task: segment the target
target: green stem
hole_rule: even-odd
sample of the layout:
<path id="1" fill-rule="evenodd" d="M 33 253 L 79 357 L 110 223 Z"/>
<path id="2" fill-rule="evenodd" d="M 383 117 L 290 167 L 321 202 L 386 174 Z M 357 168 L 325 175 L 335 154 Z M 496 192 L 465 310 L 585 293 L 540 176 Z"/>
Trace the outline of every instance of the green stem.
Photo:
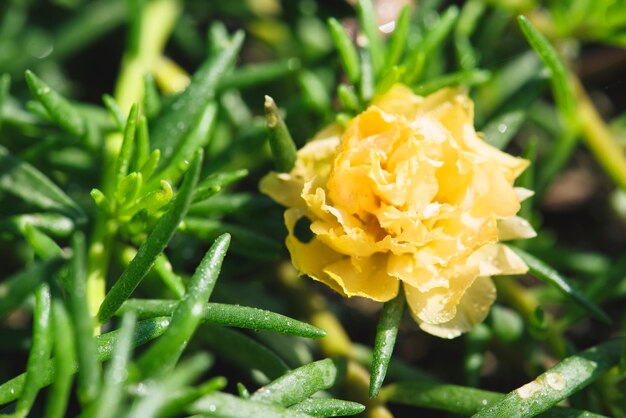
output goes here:
<path id="1" fill-rule="evenodd" d="M 579 80 L 572 74 L 571 76 L 577 101 L 577 113 L 584 140 L 590 149 L 606 172 L 621 189 L 626 190 L 626 153 L 620 146 L 590 100 Z"/>
<path id="2" fill-rule="evenodd" d="M 141 11 L 137 47 L 125 54 L 115 90 L 115 99 L 123 113 L 127 114 L 133 104 L 142 102 L 143 75 L 149 73 L 157 62 L 179 14 L 181 7 L 179 0 L 155 0 L 147 4 Z M 107 270 L 109 264 L 111 247 L 117 226 L 109 220 L 107 214 L 99 212 L 95 222 L 93 237 L 88 254 L 87 298 L 91 315 L 96 314 L 105 295 Z M 108 197 L 114 191 L 115 185 L 114 166 L 120 151 L 122 139 L 122 133 L 112 133 L 105 138 L 104 154 L 102 165 L 104 169 L 101 191 Z"/>

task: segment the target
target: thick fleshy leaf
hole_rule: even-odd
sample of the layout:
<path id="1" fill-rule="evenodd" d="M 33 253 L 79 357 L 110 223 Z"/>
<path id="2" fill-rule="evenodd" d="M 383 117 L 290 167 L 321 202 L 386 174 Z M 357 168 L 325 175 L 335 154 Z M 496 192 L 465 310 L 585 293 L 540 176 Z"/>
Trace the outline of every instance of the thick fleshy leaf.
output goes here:
<path id="1" fill-rule="evenodd" d="M 137 364 L 144 377 L 161 376 L 171 371 L 200 323 L 203 312 L 203 304 L 209 299 L 219 275 L 222 263 L 230 242 L 230 235 L 224 234 L 218 238 L 200 263 L 191 279 L 184 297 L 178 304 L 172 314 L 171 324 L 163 336 L 154 344 L 137 360 Z"/>
<path id="2" fill-rule="evenodd" d="M 158 337 L 163 334 L 169 325 L 171 319 L 162 317 L 143 321 L 137 324 L 132 337 L 132 345 L 137 346 L 141 345 Z M 24 373 L 0 385 L 0 406 L 10 402 L 20 397 L 25 385 L 26 373 Z M 120 329 L 104 334 L 95 337 L 97 354 L 99 361 L 104 362 L 110 358 L 120 337 Z M 48 385 L 52 382 L 55 373 L 54 368 L 54 362 L 50 359 L 45 362 L 41 367 L 38 367 L 39 376 L 38 387 L 43 387 Z M 77 367 L 75 363 L 72 370 L 76 373 Z"/>
<path id="3" fill-rule="evenodd" d="M 333 387 L 338 381 L 342 379 L 346 372 L 346 365 L 344 361 L 329 359 L 325 359 L 305 365 L 286 374 L 265 386 L 261 388 L 251 395 L 250 400 L 267 403 L 275 403 L 284 406 L 290 406 L 302 401 L 317 392 Z"/>
<path id="4" fill-rule="evenodd" d="M 193 192 L 198 180 L 202 158 L 201 154 L 198 154 L 192 163 L 170 209 L 159 221 L 146 241 L 142 244 L 134 258 L 107 294 L 100 307 L 98 314 L 99 321 L 103 323 L 110 319 L 121 305 L 132 293 L 152 267 L 157 258 L 165 248 L 184 217 L 191 203 Z"/>
<path id="5" fill-rule="evenodd" d="M 83 210 L 70 198 L 52 181 L 38 170 L 26 162 L 12 156 L 6 148 L 0 146 L 0 189 L 13 194 L 24 200 L 26 202 L 38 208 L 48 211 L 58 212 L 69 216 L 73 219 L 82 222 L 85 218 Z"/>
<path id="6" fill-rule="evenodd" d="M 266 310 L 243 306 L 217 303 L 208 303 L 204 308 L 203 316 L 201 320 L 206 323 L 257 330 L 266 330 L 291 335 L 309 338 L 320 338 L 326 335 L 324 331 L 306 323 Z M 162 300 L 128 299 L 121 307 L 117 313 L 134 312 L 141 318 L 149 318 L 159 316 L 168 316 L 173 313 L 179 301 Z"/>
<path id="7" fill-rule="evenodd" d="M 510 393 L 496 403 L 483 409 L 473 416 L 477 418 L 484 418 L 498 416 L 532 417 L 550 408 L 600 377 L 612 367 L 618 364 L 626 347 L 623 338 L 598 345 L 565 359 L 532 381 Z"/>

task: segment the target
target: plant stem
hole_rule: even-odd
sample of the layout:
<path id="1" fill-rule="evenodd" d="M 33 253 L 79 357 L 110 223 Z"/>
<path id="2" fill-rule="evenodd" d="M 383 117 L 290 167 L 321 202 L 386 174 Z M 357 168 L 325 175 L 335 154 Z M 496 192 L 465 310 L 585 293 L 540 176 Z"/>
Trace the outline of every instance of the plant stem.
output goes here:
<path id="1" fill-rule="evenodd" d="M 143 74 L 150 72 L 158 60 L 180 12 L 181 6 L 179 0 L 156 0 L 146 4 L 140 12 L 136 48 L 132 51 L 127 51 L 123 59 L 120 72 L 115 90 L 115 98 L 123 114 L 127 114 L 133 104 L 142 102 Z M 110 259 L 111 247 L 117 226 L 104 212 L 99 212 L 95 222 L 92 239 L 88 254 L 87 297 L 90 313 L 96 314 L 105 295 L 106 285 L 106 277 Z M 104 169 L 103 174 L 101 191 L 108 196 L 114 192 L 115 185 L 113 171 L 115 167 L 115 163 L 120 151 L 122 140 L 122 133 L 112 133 L 105 138 L 104 153 L 102 164 Z"/>
<path id="2" fill-rule="evenodd" d="M 578 79 L 573 73 L 571 76 L 577 101 L 577 113 L 583 137 L 587 145 L 607 173 L 620 188 L 626 190 L 626 154 L 617 142 L 604 121 L 598 113 Z"/>

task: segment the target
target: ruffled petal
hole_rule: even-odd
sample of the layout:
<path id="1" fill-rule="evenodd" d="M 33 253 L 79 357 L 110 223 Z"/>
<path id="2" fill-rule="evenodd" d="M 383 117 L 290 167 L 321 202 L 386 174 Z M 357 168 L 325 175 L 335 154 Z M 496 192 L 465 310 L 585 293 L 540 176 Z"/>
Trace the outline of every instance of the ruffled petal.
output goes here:
<path id="1" fill-rule="evenodd" d="M 271 172 L 260 180 L 259 190 L 284 206 L 295 208 L 305 208 L 306 204 L 301 197 L 305 183 L 315 181 L 324 185 L 331 169 L 332 162 L 340 141 L 340 131 L 338 125 L 332 125 L 322 131 L 311 141 L 298 151 L 296 164 L 290 173 L 281 173 Z"/>
<path id="2" fill-rule="evenodd" d="M 327 266 L 324 270 L 342 289 L 342 293 L 349 297 L 352 296 L 362 296 L 377 301 L 384 302 L 393 298 L 397 295 L 399 287 L 399 280 L 388 274 L 386 270 L 386 256 L 381 254 L 363 258 L 358 257 L 345 258 Z"/>
<path id="3" fill-rule="evenodd" d="M 513 185 L 529 162 L 507 154 L 487 144 L 473 128 L 474 111 L 472 102 L 463 88 L 445 88 L 426 97 L 418 97 L 406 86 L 396 85 L 383 95 L 375 98 L 371 106 L 351 121 L 343 132 L 336 125 L 324 131 L 298 152 L 297 162 L 290 173 L 268 175 L 261 183 L 261 190 L 289 208 L 284 215 L 289 234 L 286 241 L 294 264 L 300 271 L 325 284 L 345 296 L 360 296 L 379 301 L 387 301 L 397 294 L 399 283 L 403 281 L 411 314 L 425 331 L 447 338 L 457 336 L 485 317 L 496 295 L 490 275 L 521 274 L 527 271 L 527 266 L 516 253 L 498 242 L 511 239 L 530 238 L 536 234 L 528 222 L 516 216 L 521 202 L 533 193 Z M 300 242 L 294 234 L 295 224 L 303 217 L 308 218 L 313 236 L 311 242 Z"/>
<path id="4" fill-rule="evenodd" d="M 435 287 L 429 290 L 423 292 L 416 288 L 405 283 L 405 290 L 407 302 L 414 317 L 419 323 L 423 322 L 431 324 L 439 324 L 447 322 L 453 319 L 456 314 L 458 304 L 466 291 L 478 277 L 479 269 L 477 265 L 458 265 L 439 272 L 448 279 L 447 287 Z"/>
<path id="5" fill-rule="evenodd" d="M 535 231 L 528 221 L 518 216 L 511 217 L 498 220 L 498 240 L 503 241 L 534 238 L 537 235 Z"/>
<path id="6" fill-rule="evenodd" d="M 481 276 L 510 275 L 519 274 L 523 274 L 528 271 L 528 267 L 522 259 L 513 251 L 505 245 L 499 244 L 488 244 L 475 251 L 468 259 L 468 264 L 477 265 Z"/>
<path id="7" fill-rule="evenodd" d="M 324 272 L 324 268 L 328 265 L 332 264 L 345 257 L 325 245 L 318 239 L 314 237 L 310 242 L 306 243 L 300 241 L 294 234 L 294 229 L 297 222 L 305 216 L 305 211 L 298 209 L 289 209 L 285 211 L 285 221 L 288 231 L 288 235 L 286 239 L 286 245 L 291 255 L 292 262 L 299 272 L 308 276 L 327 285 L 340 294 L 344 294 L 341 286 Z"/>
<path id="8" fill-rule="evenodd" d="M 287 173 L 281 173 L 271 172 L 262 178 L 259 184 L 259 190 L 264 194 L 270 197 L 275 201 L 284 206 L 294 208 L 304 208 L 307 206 L 301 196 L 303 185 L 302 180 L 294 177 Z"/>
<path id="9" fill-rule="evenodd" d="M 488 277 L 478 277 L 465 292 L 457 305 L 455 314 L 449 321 L 441 323 L 429 323 L 421 321 L 418 317 L 415 318 L 422 330 L 436 336 L 449 339 L 457 337 L 463 333 L 473 329 L 471 328 L 485 319 L 496 297 L 496 290 L 492 280 Z"/>

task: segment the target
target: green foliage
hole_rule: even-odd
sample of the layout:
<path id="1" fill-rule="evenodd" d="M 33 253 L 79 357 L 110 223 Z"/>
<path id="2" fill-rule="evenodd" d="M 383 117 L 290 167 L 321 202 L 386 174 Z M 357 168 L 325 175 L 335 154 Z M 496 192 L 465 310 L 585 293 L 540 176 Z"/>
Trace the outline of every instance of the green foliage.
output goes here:
<path id="1" fill-rule="evenodd" d="M 317 2 L 311 0 L 202 2 L 167 0 L 59 0 L 52 2 L 11 0 L 0 5 L 0 359 L 0 414 L 14 416 L 148 417 L 199 416 L 257 417 L 404 416 L 556 416 L 624 416 L 624 300 L 626 296 L 625 222 L 614 187 L 626 184 L 623 132 L 623 64 L 590 55 L 626 45 L 626 5 L 622 0 L 468 1 L 452 7 L 438 0 L 421 0 L 393 11 L 393 22 L 383 21 L 383 1 Z M 297 149 L 330 123 L 344 125 L 397 82 L 424 96 L 444 88 L 467 89 L 474 100 L 475 124 L 489 144 L 533 161 L 516 185 L 537 191 L 520 209 L 538 232 L 537 238 L 510 245 L 530 268 L 526 279 L 497 278 L 499 297 L 488 318 L 459 340 L 439 341 L 420 333 L 406 314 L 403 294 L 381 307 L 335 298 L 314 284 L 296 279 L 282 241 L 286 234 L 278 207 L 258 192 L 258 180 L 273 167 L 284 174 L 294 167 Z M 600 118 L 588 96 L 600 97 L 605 118 L 615 118 L 610 126 Z M 573 175 L 585 178 L 572 189 L 562 188 Z M 193 73 L 188 77 L 172 60 Z"/>

